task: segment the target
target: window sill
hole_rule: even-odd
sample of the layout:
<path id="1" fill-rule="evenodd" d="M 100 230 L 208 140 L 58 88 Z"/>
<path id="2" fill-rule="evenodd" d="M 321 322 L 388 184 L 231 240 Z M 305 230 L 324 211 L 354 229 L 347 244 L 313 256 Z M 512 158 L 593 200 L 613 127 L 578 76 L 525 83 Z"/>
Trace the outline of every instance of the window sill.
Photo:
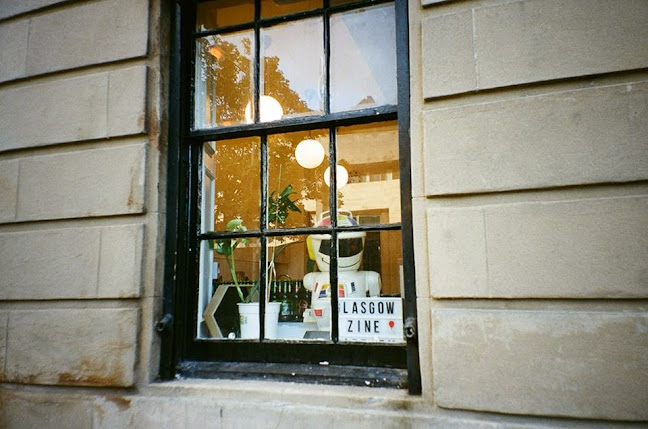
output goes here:
<path id="1" fill-rule="evenodd" d="M 186 378 L 241 380 L 277 381 L 307 384 L 376 387 L 380 388 L 407 389 L 407 370 L 402 369 L 331 365 L 324 361 L 319 364 L 306 364 L 226 362 L 206 362 L 191 361 L 182 363 L 178 369 L 179 377 Z"/>

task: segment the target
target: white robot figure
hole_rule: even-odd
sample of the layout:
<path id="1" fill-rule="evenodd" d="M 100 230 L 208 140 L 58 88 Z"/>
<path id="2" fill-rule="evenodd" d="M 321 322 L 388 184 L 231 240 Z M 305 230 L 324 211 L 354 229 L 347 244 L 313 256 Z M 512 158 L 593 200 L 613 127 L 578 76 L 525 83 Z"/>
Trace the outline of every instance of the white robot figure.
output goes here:
<path id="1" fill-rule="evenodd" d="M 361 265 L 366 233 L 361 231 L 359 232 L 342 232 L 338 234 L 338 297 L 375 297 L 380 295 L 381 287 L 381 279 L 379 273 L 372 271 L 358 271 Z M 307 243 L 310 258 L 315 260 L 320 271 L 306 274 L 303 280 L 304 286 L 312 292 L 311 306 L 318 326 L 318 330 L 330 331 L 330 296 L 331 292 L 330 283 L 330 242 L 331 236 L 327 234 L 314 234 L 308 236 Z M 338 226 L 353 226 L 357 224 L 350 212 L 346 214 L 338 214 Z M 323 212 L 317 226 L 325 226 L 330 225 L 330 218 L 327 212 Z"/>

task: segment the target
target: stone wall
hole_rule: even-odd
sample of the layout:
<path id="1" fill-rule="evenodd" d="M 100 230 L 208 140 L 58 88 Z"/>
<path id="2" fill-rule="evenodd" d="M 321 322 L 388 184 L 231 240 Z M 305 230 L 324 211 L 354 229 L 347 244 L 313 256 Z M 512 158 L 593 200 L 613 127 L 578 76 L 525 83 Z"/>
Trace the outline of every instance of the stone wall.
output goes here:
<path id="1" fill-rule="evenodd" d="M 0 378 L 9 386 L 90 386 L 100 388 L 128 388 L 155 378 L 155 360 L 150 357 L 155 338 L 150 329 L 154 304 L 162 288 L 157 284 L 160 212 L 162 202 L 157 191 L 162 175 L 159 132 L 161 91 L 159 43 L 160 11 L 156 3 L 145 0 L 55 1 L 5 1 L 0 8 L 0 231 Z"/>
<path id="2" fill-rule="evenodd" d="M 412 13 L 413 103 L 413 141 L 414 179 L 416 230 L 427 232 L 418 236 L 417 259 L 420 311 L 425 337 L 421 344 L 427 397 L 440 407 L 530 415 L 566 416 L 593 419 L 648 420 L 648 271 L 648 43 L 648 3 L 641 0 L 422 1 L 422 9 Z"/>
<path id="3" fill-rule="evenodd" d="M 0 427 L 294 427 L 301 426 L 332 427 L 609 427 L 613 421 L 648 421 L 648 195 L 648 2 L 641 0 L 469 0 L 410 2 L 412 138 L 415 243 L 423 396 L 411 397 L 403 391 L 263 382 L 182 380 L 156 383 L 159 343 L 152 329 L 161 304 L 164 235 L 166 74 L 169 2 L 154 0 L 4 0 L 0 9 L 0 382 Z"/>

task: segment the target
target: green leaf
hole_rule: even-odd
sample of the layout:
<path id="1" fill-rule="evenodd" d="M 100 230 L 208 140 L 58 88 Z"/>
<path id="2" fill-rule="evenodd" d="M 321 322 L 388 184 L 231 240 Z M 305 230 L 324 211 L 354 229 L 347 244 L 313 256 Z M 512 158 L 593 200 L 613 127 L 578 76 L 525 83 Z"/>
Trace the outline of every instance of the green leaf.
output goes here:
<path id="1" fill-rule="evenodd" d="M 289 186 L 286 186 L 280 195 L 281 199 L 282 198 L 292 193 L 292 189 L 293 189 L 291 184 L 287 185 Z"/>
<path id="2" fill-rule="evenodd" d="M 234 218 L 227 223 L 226 228 L 227 230 L 232 232 L 238 229 L 242 224 L 242 219 L 238 218 Z"/>

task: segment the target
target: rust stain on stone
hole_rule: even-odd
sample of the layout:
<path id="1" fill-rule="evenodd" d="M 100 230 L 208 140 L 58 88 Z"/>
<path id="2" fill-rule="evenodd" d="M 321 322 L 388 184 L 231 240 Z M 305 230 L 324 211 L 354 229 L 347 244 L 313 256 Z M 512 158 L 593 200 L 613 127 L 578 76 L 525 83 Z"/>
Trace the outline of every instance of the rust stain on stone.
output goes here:
<path id="1" fill-rule="evenodd" d="M 124 386 L 124 376 L 119 368 L 114 368 L 108 372 L 107 367 L 107 362 L 83 358 L 77 368 L 70 372 L 63 372 L 58 375 L 58 383 L 64 385 L 78 385 L 101 386 Z"/>
<path id="2" fill-rule="evenodd" d="M 129 195 L 127 201 L 127 205 L 128 207 L 132 207 L 134 204 L 134 187 L 133 180 L 131 180 L 130 189 Z"/>
<path id="3" fill-rule="evenodd" d="M 127 398 L 119 396 L 112 396 L 105 398 L 109 401 L 112 402 L 117 405 L 120 410 L 125 410 L 129 408 L 131 404 L 131 400 Z"/>

